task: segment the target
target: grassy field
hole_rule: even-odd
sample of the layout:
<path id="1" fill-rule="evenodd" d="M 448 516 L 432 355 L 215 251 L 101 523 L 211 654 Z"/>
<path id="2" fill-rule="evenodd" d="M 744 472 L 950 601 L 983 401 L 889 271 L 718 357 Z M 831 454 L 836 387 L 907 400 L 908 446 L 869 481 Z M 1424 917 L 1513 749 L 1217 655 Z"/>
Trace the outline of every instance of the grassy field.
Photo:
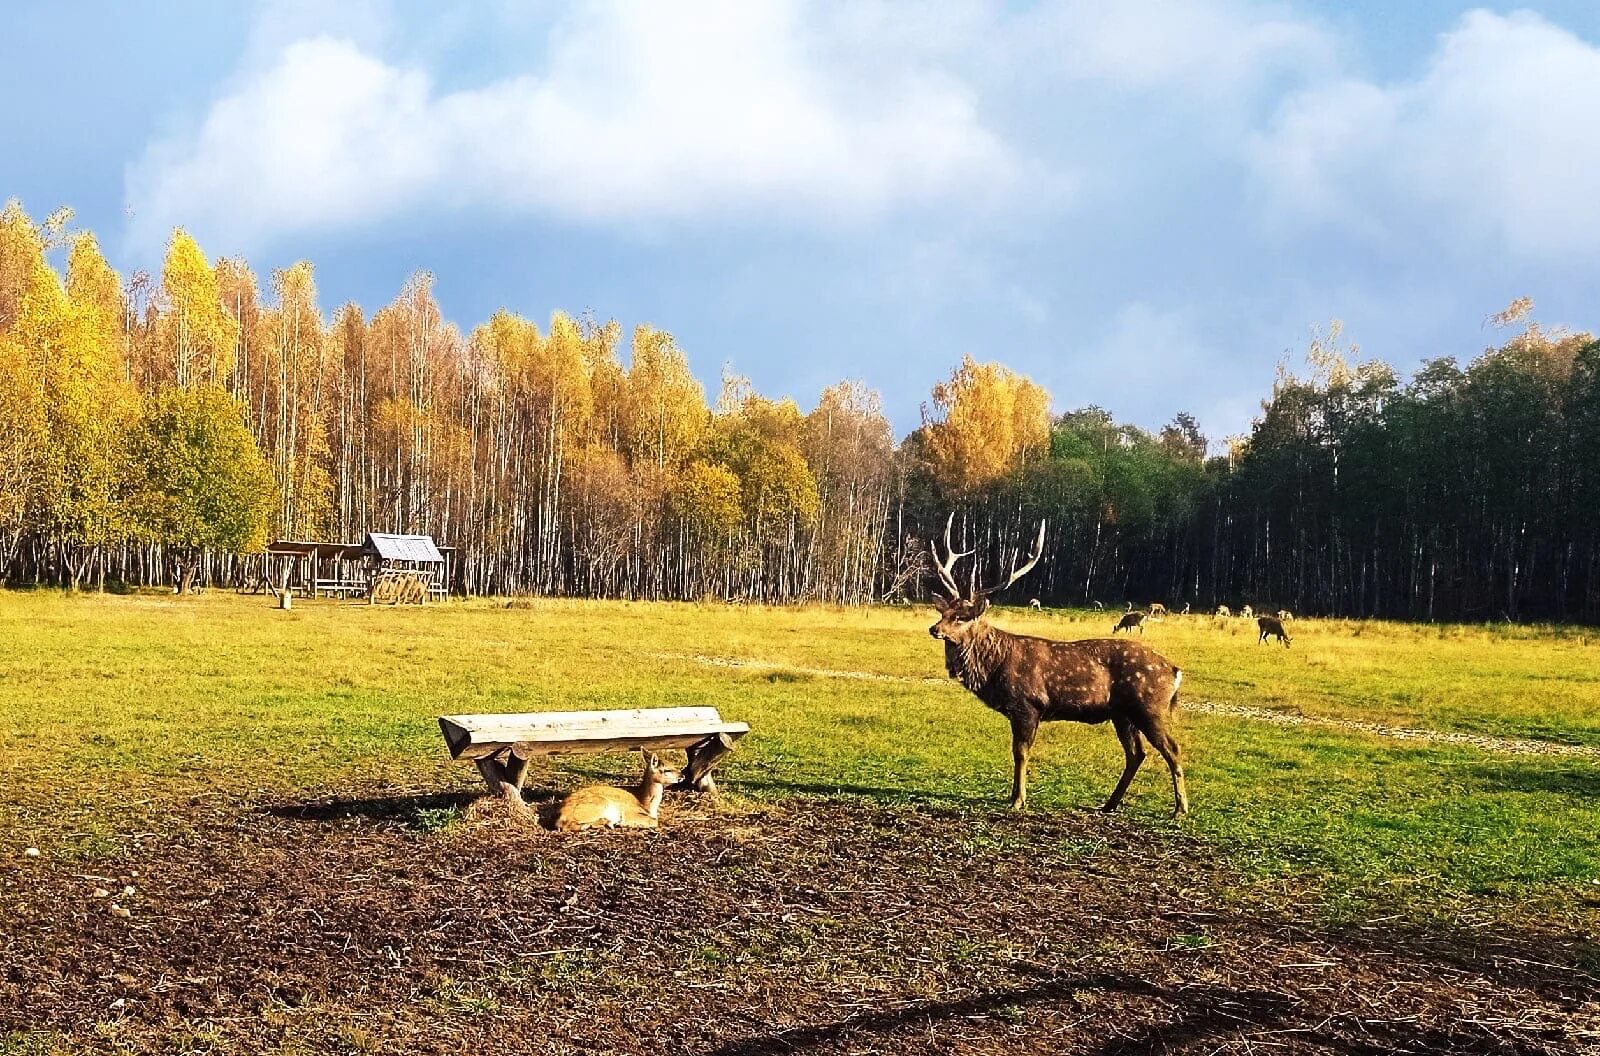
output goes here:
<path id="1" fill-rule="evenodd" d="M 943 677 L 941 649 L 925 634 L 933 613 L 922 609 L 784 609 L 565 601 L 455 603 L 416 610 L 304 601 L 285 614 L 260 597 L 74 596 L 0 593 L 0 855 L 31 846 L 87 860 L 114 856 L 129 840 L 182 825 L 186 807 L 209 796 L 236 803 L 474 788 L 476 771 L 447 761 L 434 719 L 439 713 L 712 704 L 754 728 L 723 774 L 728 794 L 763 803 L 797 795 L 857 796 L 971 812 L 980 829 L 1008 791 L 1009 753 L 1005 723 Z M 1189 714 L 1182 728 L 1195 814 L 1175 824 L 1160 760 L 1146 765 L 1124 808 L 1153 841 L 1180 829 L 1215 851 L 1255 887 L 1314 904 L 1330 918 L 1385 911 L 1415 919 L 1517 920 L 1592 927 L 1600 897 L 1600 759 L 1388 738 L 1326 725 L 1283 725 L 1223 714 Z M 1152 625 L 1145 639 L 1185 669 L 1184 699 L 1436 731 L 1600 747 L 1600 640 L 1578 630 L 1296 621 L 1294 649 L 1256 645 L 1253 623 L 1188 616 Z M 1121 754 L 1108 727 L 1048 725 L 1034 769 L 1034 810 L 1056 813 L 1098 804 L 1118 776 Z M 1066 638 L 1106 634 L 1114 616 L 1004 610 L 993 618 L 1005 628 Z M 581 775 L 624 772 L 631 760 L 581 757 L 535 774 L 530 783 L 564 787 Z"/>

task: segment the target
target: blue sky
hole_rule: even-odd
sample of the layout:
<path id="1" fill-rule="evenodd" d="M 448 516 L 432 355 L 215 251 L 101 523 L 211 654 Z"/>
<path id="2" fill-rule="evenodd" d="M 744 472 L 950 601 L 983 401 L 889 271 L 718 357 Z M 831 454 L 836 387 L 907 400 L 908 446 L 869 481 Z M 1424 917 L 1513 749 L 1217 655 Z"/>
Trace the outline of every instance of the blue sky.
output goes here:
<path id="1" fill-rule="evenodd" d="M 920 3 L 393 3 L 19 4 L 0 43 L 0 197 L 19 197 L 36 217 L 68 203 L 123 270 L 156 267 L 171 226 L 186 225 L 211 255 L 246 254 L 261 275 L 304 257 L 315 262 L 325 309 L 352 298 L 372 310 L 391 299 L 412 270 L 432 270 L 445 313 L 465 329 L 502 305 L 542 320 L 558 307 L 672 330 L 713 396 L 722 364 L 807 407 L 826 383 L 857 376 L 879 390 L 898 429 L 913 428 L 930 385 L 965 354 L 1003 361 L 1048 386 L 1058 411 L 1094 402 L 1147 427 L 1188 409 L 1214 437 L 1246 429 L 1285 352 L 1303 349 L 1312 326 L 1338 317 L 1361 350 L 1408 369 L 1425 356 L 1472 354 L 1495 339 L 1482 320 L 1517 296 L 1533 296 L 1545 324 L 1593 328 L 1600 270 L 1600 5 L 1584 2 L 1478 7 L 1429 1 L 1346 3 L 1162 0 Z"/>

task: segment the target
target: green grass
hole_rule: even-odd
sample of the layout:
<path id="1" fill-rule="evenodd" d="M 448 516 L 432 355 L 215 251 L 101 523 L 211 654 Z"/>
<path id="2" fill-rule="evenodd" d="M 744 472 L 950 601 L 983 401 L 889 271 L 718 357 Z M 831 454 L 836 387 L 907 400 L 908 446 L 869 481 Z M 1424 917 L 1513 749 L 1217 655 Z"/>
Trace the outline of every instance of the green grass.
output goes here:
<path id="1" fill-rule="evenodd" d="M 725 785 L 743 795 L 850 794 L 973 810 L 975 839 L 1004 838 L 981 814 L 1002 804 L 1010 773 L 1005 723 L 942 675 L 942 651 L 925 633 L 933 613 L 920 609 L 783 609 L 541 600 L 511 609 L 489 602 L 397 609 L 303 601 L 287 614 L 262 597 L 77 596 L 0 592 L 0 854 L 33 845 L 94 858 L 175 822 L 196 796 L 291 798 L 333 793 L 472 789 L 476 771 L 447 761 L 434 717 L 446 713 L 712 704 L 754 728 L 727 768 Z M 1591 759 L 1496 755 L 1468 747 L 1381 739 L 1358 732 L 1191 714 L 1182 727 L 1195 814 L 1181 826 L 1262 883 L 1309 890 L 1334 912 L 1380 904 L 1411 914 L 1592 915 L 1600 876 L 1600 765 Z M 1145 640 L 1185 668 L 1184 697 L 1439 730 L 1600 745 L 1600 640 L 1575 630 L 1296 621 L 1294 649 L 1256 645 L 1253 623 L 1189 617 L 1153 624 Z M 1119 774 L 1121 752 L 1107 727 L 1047 726 L 1032 783 L 1036 810 L 1062 810 L 1098 804 Z M 993 618 L 1007 628 L 1066 638 L 1108 633 L 1113 615 L 1004 611 Z M 1153 756 L 1124 809 L 1155 832 L 1173 829 L 1166 775 Z M 631 761 L 581 756 L 558 770 L 620 774 Z M 716 667 L 693 659 L 705 655 L 762 661 L 766 666 Z M 449 829 L 452 814 L 423 818 L 424 830 Z M 827 671 L 877 673 L 886 679 L 837 678 Z"/>

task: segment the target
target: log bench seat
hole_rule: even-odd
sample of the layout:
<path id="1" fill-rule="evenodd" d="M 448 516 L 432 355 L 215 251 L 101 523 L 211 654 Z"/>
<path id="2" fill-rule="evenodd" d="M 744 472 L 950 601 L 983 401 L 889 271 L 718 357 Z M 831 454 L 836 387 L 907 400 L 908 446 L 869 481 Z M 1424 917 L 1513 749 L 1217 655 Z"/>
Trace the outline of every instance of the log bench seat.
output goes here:
<path id="1" fill-rule="evenodd" d="M 516 810 L 526 809 L 520 794 L 531 758 L 540 755 L 683 748 L 688 756 L 677 788 L 705 792 L 716 790 L 711 771 L 733 748 L 735 741 L 750 730 L 746 723 L 724 721 L 713 706 L 596 711 L 440 716 L 439 722 L 452 759 L 474 761 L 492 794 L 503 796 Z"/>

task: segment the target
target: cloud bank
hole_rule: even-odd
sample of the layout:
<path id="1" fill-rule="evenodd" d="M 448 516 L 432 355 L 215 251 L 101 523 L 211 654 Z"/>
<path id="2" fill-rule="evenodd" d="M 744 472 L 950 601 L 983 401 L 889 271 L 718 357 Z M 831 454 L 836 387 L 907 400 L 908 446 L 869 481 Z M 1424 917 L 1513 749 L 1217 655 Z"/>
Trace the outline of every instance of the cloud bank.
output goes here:
<path id="1" fill-rule="evenodd" d="M 247 247 L 294 230 L 354 225 L 440 204 L 602 221 L 793 210 L 808 223 L 996 192 L 1014 178 L 1014 158 L 981 120 L 972 91 L 907 48 L 872 65 L 830 65 L 828 45 L 791 4 L 719 3 L 697 7 L 692 18 L 679 5 L 617 2 L 588 7 L 551 29 L 542 71 L 456 91 L 441 91 L 426 70 L 391 63 L 347 39 L 321 36 L 289 42 L 270 63 L 238 78 L 191 132 L 154 144 L 128 172 L 129 196 L 139 210 L 135 240 L 147 244 L 179 221 Z"/>
<path id="2" fill-rule="evenodd" d="M 1555 259 L 1576 253 L 1591 257 L 1600 236 L 1600 196 L 1593 192 L 1593 175 L 1600 161 L 1600 49 L 1533 13 L 1521 12 L 1506 16 L 1475 10 L 1442 37 L 1417 78 L 1387 85 L 1346 77 L 1287 96 L 1253 146 L 1254 172 L 1270 196 L 1280 222 L 1339 225 L 1398 252 L 1419 240 L 1430 246 L 1472 250 L 1503 247 L 1525 259 Z"/>

